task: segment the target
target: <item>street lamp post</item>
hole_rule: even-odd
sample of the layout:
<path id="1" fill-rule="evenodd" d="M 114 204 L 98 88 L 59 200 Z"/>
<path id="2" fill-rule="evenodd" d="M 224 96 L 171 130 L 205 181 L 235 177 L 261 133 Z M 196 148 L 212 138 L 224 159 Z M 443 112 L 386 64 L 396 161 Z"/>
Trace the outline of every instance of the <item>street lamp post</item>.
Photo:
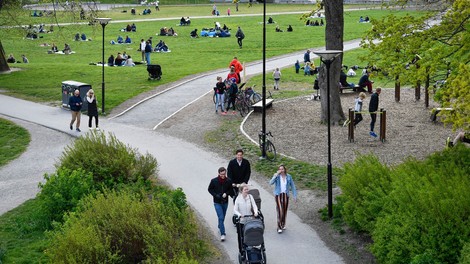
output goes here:
<path id="1" fill-rule="evenodd" d="M 262 140 L 263 146 L 261 156 L 262 160 L 266 158 L 266 0 L 264 0 L 263 3 L 263 64 L 262 68 L 263 74 L 262 73 L 263 78 L 262 87 Z"/>
<path id="2" fill-rule="evenodd" d="M 331 129 L 330 120 L 330 67 L 332 63 L 342 52 L 341 50 L 327 50 L 323 51 L 314 51 L 313 53 L 320 56 L 322 62 L 326 65 L 327 73 L 327 122 L 328 130 L 327 134 L 328 140 L 328 159 L 327 170 L 328 192 L 328 217 L 331 218 L 333 217 L 332 201 L 333 203 L 332 194 L 332 176 L 331 153 L 331 136 L 330 127 Z"/>
<path id="3" fill-rule="evenodd" d="M 105 41 L 105 28 L 111 19 L 112 18 L 96 18 L 96 22 L 97 20 L 101 25 L 103 30 L 102 31 L 102 113 L 104 116 L 105 112 L 105 79 L 104 75 L 105 57 L 105 53 L 104 55 L 105 47 L 104 45 Z"/>

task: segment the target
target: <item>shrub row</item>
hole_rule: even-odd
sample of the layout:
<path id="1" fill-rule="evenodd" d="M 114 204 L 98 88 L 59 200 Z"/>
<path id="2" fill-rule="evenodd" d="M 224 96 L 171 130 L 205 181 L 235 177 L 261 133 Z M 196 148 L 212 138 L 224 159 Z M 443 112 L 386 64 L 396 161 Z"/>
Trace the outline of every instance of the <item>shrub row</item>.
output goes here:
<path id="1" fill-rule="evenodd" d="M 470 149 L 461 145 L 454 148 L 435 153 L 423 161 L 408 159 L 403 163 L 394 167 L 388 167 L 380 163 L 375 156 L 361 156 L 353 163 L 345 165 L 344 173 L 338 183 L 344 193 L 338 199 L 338 205 L 343 218 L 347 224 L 357 231 L 369 233 L 374 242 L 371 246 L 371 250 L 380 263 L 455 263 L 470 259 L 468 247 L 470 240 L 470 199 L 468 199 L 470 191 Z"/>

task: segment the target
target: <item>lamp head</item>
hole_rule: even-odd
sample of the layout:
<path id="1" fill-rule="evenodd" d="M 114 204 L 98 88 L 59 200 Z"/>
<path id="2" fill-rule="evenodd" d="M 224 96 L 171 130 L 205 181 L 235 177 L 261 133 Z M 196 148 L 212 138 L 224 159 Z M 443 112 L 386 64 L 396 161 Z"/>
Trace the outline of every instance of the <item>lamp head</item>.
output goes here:
<path id="1" fill-rule="evenodd" d="M 111 18 L 98 18 L 94 19 L 97 21 L 102 25 L 106 25 L 110 22 L 108 21 L 111 21 Z"/>
<path id="2" fill-rule="evenodd" d="M 320 56 L 323 61 L 331 61 L 335 59 L 335 58 L 341 54 L 342 54 L 343 51 L 339 50 L 324 50 L 322 51 L 313 51 L 313 53 L 319 56 Z"/>

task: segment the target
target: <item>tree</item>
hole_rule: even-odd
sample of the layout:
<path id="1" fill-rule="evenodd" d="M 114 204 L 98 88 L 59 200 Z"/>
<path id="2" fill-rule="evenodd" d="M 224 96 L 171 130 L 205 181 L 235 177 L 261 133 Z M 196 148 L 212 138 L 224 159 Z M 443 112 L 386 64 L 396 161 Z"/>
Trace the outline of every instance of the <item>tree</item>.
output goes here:
<path id="1" fill-rule="evenodd" d="M 362 46 L 371 52 L 367 55 L 367 60 L 380 68 L 381 72 L 392 78 L 399 76 L 398 81 L 403 84 L 428 83 L 441 79 L 445 80 L 443 87 L 437 89 L 434 99 L 446 107 L 454 108 L 453 112 L 445 111 L 441 112 L 444 122 L 452 124 L 454 129 L 461 128 L 469 131 L 470 111 L 470 103 L 468 89 L 470 74 L 469 68 L 470 56 L 470 8 L 470 2 L 466 0 L 454 0 L 452 1 L 440 1 L 433 5 L 424 5 L 430 11 L 419 17 L 409 15 L 400 18 L 390 15 L 380 20 L 372 20 L 372 27 L 363 39 Z M 405 5 L 409 1 L 399 1 Z"/>

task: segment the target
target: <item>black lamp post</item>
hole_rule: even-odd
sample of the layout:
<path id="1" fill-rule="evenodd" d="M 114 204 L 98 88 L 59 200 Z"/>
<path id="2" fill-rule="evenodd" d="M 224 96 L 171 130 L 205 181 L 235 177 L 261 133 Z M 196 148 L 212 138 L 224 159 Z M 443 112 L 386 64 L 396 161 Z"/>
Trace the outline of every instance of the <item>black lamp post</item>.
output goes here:
<path id="1" fill-rule="evenodd" d="M 266 158 L 266 0 L 264 0 L 263 3 L 263 64 L 262 68 L 263 73 L 262 92 L 262 140 L 263 146 L 261 156 L 262 160 Z"/>
<path id="2" fill-rule="evenodd" d="M 103 29 L 102 36 L 102 113 L 104 116 L 105 112 L 105 79 L 104 75 L 105 57 L 104 53 L 105 49 L 104 42 L 105 44 L 105 28 L 111 19 L 112 18 L 96 18 L 96 22 L 97 20 L 101 25 Z"/>
<path id="3" fill-rule="evenodd" d="M 338 56 L 343 52 L 339 50 L 326 50 L 324 51 L 314 51 L 313 53 L 320 56 L 322 62 L 326 65 L 327 73 L 327 122 L 328 130 L 327 134 L 328 140 L 328 159 L 327 170 L 328 192 L 328 215 L 331 219 L 333 216 L 332 201 L 333 203 L 332 194 L 332 176 L 331 153 L 331 136 L 330 127 L 331 129 L 330 122 L 330 67 L 332 63 L 336 58 Z"/>

